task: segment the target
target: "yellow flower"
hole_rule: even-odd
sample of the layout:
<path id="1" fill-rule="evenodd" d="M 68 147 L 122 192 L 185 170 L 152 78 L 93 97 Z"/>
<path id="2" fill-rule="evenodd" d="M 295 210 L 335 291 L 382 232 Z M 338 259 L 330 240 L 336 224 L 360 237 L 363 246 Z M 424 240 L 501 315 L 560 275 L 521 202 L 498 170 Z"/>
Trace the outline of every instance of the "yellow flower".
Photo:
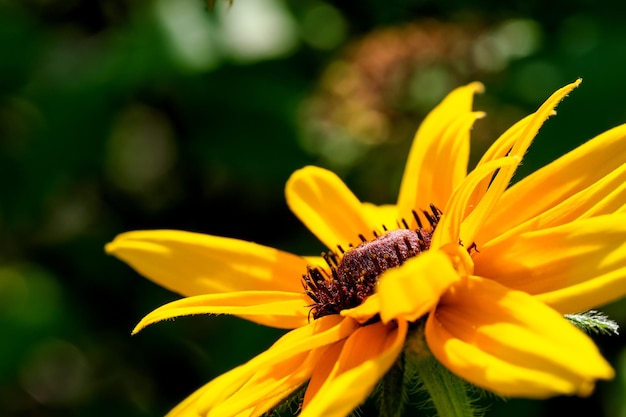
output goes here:
<path id="1" fill-rule="evenodd" d="M 286 185 L 286 196 L 290 209 L 330 250 L 324 257 L 301 257 L 250 242 L 180 231 L 163 230 L 122 233 L 106 249 L 158 284 L 186 296 L 149 313 L 135 328 L 135 332 L 152 323 L 177 316 L 197 314 L 232 314 L 264 325 L 291 329 L 265 352 L 205 385 L 172 410 L 170 415 L 260 416 L 308 382 L 300 416 L 345 416 L 362 403 L 404 350 L 416 349 L 421 331 L 433 356 L 452 372 L 475 385 L 502 395 L 539 398 L 562 394 L 589 395 L 596 381 L 613 377 L 613 371 L 590 339 L 562 316 L 612 301 L 626 294 L 626 125 L 611 129 L 508 188 L 511 178 L 540 127 L 566 95 L 579 84 L 579 80 L 557 91 L 534 113 L 521 120 L 496 140 L 471 172 L 467 173 L 470 128 L 483 113 L 471 111 L 473 95 L 483 87 L 475 82 L 452 92 L 430 113 L 417 132 L 408 160 L 396 205 L 377 206 L 359 201 L 335 174 L 318 167 L 306 167 L 294 173 Z"/>

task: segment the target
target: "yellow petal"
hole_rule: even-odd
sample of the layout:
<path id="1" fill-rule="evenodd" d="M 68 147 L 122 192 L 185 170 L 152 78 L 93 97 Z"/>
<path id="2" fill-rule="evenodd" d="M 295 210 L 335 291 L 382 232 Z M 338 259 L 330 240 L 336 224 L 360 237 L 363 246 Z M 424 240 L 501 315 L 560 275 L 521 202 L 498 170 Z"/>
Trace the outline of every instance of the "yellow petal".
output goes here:
<path id="1" fill-rule="evenodd" d="M 459 277 L 452 265 L 448 256 L 441 252 L 432 250 L 425 252 L 406 261 L 402 266 L 385 271 L 380 277 L 376 293 L 379 299 L 381 320 L 385 323 L 397 319 L 409 321 L 415 321 L 424 315 L 436 305 L 442 293 L 454 282 L 458 281 Z"/>
<path id="2" fill-rule="evenodd" d="M 248 382 L 226 401 L 216 405 L 206 417 L 217 416 L 233 416 L 247 409 L 254 410 L 254 414 L 258 415 L 269 410 L 291 394 L 306 382 L 310 377 L 315 366 L 326 349 L 317 349 L 310 352 L 302 353 L 279 363 L 259 370 Z"/>
<path id="3" fill-rule="evenodd" d="M 362 206 L 367 213 L 368 218 L 374 227 L 378 230 L 384 226 L 389 230 L 394 230 L 402 218 L 399 214 L 396 205 L 375 205 L 371 203 L 364 202 Z"/>
<path id="4" fill-rule="evenodd" d="M 502 234 L 488 241 L 487 245 L 493 245 L 500 241 L 504 241 L 523 233 L 557 226 L 583 219 L 624 211 L 626 204 L 626 163 L 597 182 L 569 197 L 567 199 L 519 225 L 513 226 Z"/>
<path id="5" fill-rule="evenodd" d="M 488 162 L 508 155 L 510 150 L 512 149 L 515 143 L 528 128 L 529 123 L 533 120 L 535 114 L 530 114 L 516 123 L 508 129 L 487 149 L 475 167 L 478 167 Z"/>
<path id="6" fill-rule="evenodd" d="M 474 242 L 477 234 L 481 229 L 499 202 L 502 195 L 508 186 L 517 168 L 517 164 L 513 164 L 502 168 L 494 178 L 484 196 L 473 211 L 467 216 L 461 236 L 461 240 L 467 243 Z M 528 123 L 524 123 L 524 129 L 520 131 L 509 153 L 509 157 L 522 159 L 532 141 L 547 118 L 555 113 L 555 108 L 562 99 L 581 83 L 581 78 L 576 81 L 558 90 L 549 97 L 532 116 L 528 119 Z"/>
<path id="7" fill-rule="evenodd" d="M 476 112 L 461 116 L 457 119 L 452 121 L 445 131 L 437 144 L 436 155 L 444 160 L 440 161 L 430 160 L 427 162 L 440 170 L 432 171 L 426 168 L 419 176 L 418 190 L 419 196 L 415 204 L 421 204 L 411 208 L 417 211 L 428 209 L 428 205 L 425 205 L 427 197 L 434 206 L 440 207 L 447 202 L 452 193 L 467 174 L 467 163 L 469 156 L 469 137 L 471 127 L 477 118 L 482 117 L 483 113 Z M 412 220 L 410 210 L 405 210 L 402 214 Z"/>
<path id="8" fill-rule="evenodd" d="M 303 326 L 308 324 L 311 300 L 305 295 L 301 293 L 294 293 L 270 291 L 250 291 L 246 292 L 234 292 L 222 294 L 212 294 L 188 297 L 166 304 L 153 311 L 141 320 L 133 330 L 134 334 L 150 324 L 177 317 L 200 314 L 232 314 L 263 325 L 280 328 L 289 329 Z"/>
<path id="9" fill-rule="evenodd" d="M 397 326 L 384 325 L 380 322 L 359 328 L 346 341 L 337 360 L 329 374 L 325 376 L 323 384 L 303 409 L 299 417 L 344 417 L 348 415 L 367 398 L 377 383 L 394 363 L 402 349 L 406 335 L 408 326 L 406 322 L 400 321 Z"/>
<path id="10" fill-rule="evenodd" d="M 536 298 L 548 305 L 561 312 L 570 314 L 588 310 L 595 307 L 603 305 L 623 297 L 625 293 L 626 280 L 624 278 L 626 275 L 626 267 L 622 267 L 605 273 L 585 282 L 558 290 L 537 295 Z"/>
<path id="11" fill-rule="evenodd" d="M 256 374 L 269 367 L 277 366 L 281 363 L 304 352 L 308 352 L 319 347 L 332 344 L 347 337 L 358 327 L 357 323 L 348 318 L 343 318 L 337 315 L 329 315 L 319 319 L 306 326 L 292 330 L 283 336 L 268 349 L 245 364 L 233 369 L 210 382 L 199 401 L 197 406 L 200 413 L 206 413 L 228 399 L 246 384 Z"/>
<path id="12" fill-rule="evenodd" d="M 504 157 L 499 159 L 491 161 L 472 171 L 454 192 L 443 212 L 441 219 L 438 224 L 433 235 L 431 243 L 431 248 L 440 248 L 450 243 L 456 244 L 460 241 L 464 244 L 468 245 L 472 243 L 472 233 L 478 227 L 478 223 L 469 221 L 463 222 L 468 211 L 468 202 L 476 189 L 483 179 L 491 176 L 496 170 L 511 166 L 517 166 L 521 159 L 518 157 Z M 496 198 L 495 194 L 488 197 L 491 198 Z M 487 197 L 481 202 L 486 203 Z"/>
<path id="13" fill-rule="evenodd" d="M 107 253 L 112 254 L 129 264 L 140 273 L 162 286 L 185 296 L 236 291 L 271 290 L 293 292 L 302 292 L 301 277 L 306 270 L 307 262 L 303 258 L 275 249 L 244 241 L 196 233 L 170 230 L 124 232 L 106 246 Z"/>
<path id="14" fill-rule="evenodd" d="M 337 250 L 337 244 L 347 248 L 350 243 L 356 244 L 360 243 L 359 234 L 363 234 L 367 239 L 373 239 L 373 227 L 381 227 L 372 224 L 368 216 L 368 212 L 337 175 L 327 170 L 312 166 L 308 166 L 293 173 L 287 183 L 285 192 L 287 202 L 291 210 L 319 240 L 332 250 Z"/>
<path id="15" fill-rule="evenodd" d="M 476 385 L 501 395 L 541 398 L 562 394 L 590 395 L 596 380 L 613 378 L 614 373 L 591 340 L 556 312 L 526 293 L 510 290 L 492 281 L 476 277 L 468 277 L 452 288 L 443 298 L 435 313 L 428 318 L 426 329 L 426 340 L 435 357 L 453 372 Z"/>
<path id="16" fill-rule="evenodd" d="M 514 144 L 519 139 L 521 135 L 527 128 L 534 115 L 531 114 L 522 119 L 505 131 L 488 149 L 483 155 L 477 164 L 475 170 L 487 163 L 494 160 L 507 156 Z M 474 192 L 467 205 L 471 208 L 475 207 L 483 197 L 492 179 L 491 175 L 482 180 L 480 184 Z"/>
<path id="17" fill-rule="evenodd" d="M 535 294 L 552 307 L 564 313 L 574 313 L 604 304 L 626 295 L 626 213 L 591 218 L 548 229 L 530 232 L 478 248 L 479 252 L 474 254 L 475 274 L 496 280 L 507 287 L 523 290 L 530 294 Z"/>
<path id="18" fill-rule="evenodd" d="M 450 194 L 466 173 L 469 154 L 469 130 L 474 120 L 482 115 L 481 113 L 472 113 L 472 102 L 474 94 L 483 90 L 482 83 L 472 83 L 452 91 L 424 120 L 417 132 L 410 151 L 403 176 L 398 199 L 398 210 L 401 215 L 410 217 L 412 210 L 428 209 L 431 203 L 439 207 L 444 206 Z"/>
<path id="19" fill-rule="evenodd" d="M 557 225 L 556 220 L 561 217 L 560 223 L 585 215 L 585 211 L 592 210 L 587 216 L 605 214 L 619 209 L 625 200 L 621 198 L 622 194 L 611 194 L 612 188 L 623 184 L 626 159 L 626 125 L 622 125 L 600 135 L 525 178 L 505 192 L 481 233 L 480 241 L 485 242 L 502 234 L 525 222 L 533 222 L 536 217 L 544 217 L 539 223 Z M 602 198 L 608 199 L 601 203 Z"/>
<path id="20" fill-rule="evenodd" d="M 197 417 L 199 416 L 197 408 L 198 402 L 199 400 L 210 388 L 211 383 L 207 383 L 200 388 L 195 391 L 172 409 L 165 417 Z"/>
<path id="21" fill-rule="evenodd" d="M 326 382 L 332 373 L 338 361 L 347 339 L 344 339 L 326 348 L 313 372 L 307 387 L 301 406 L 302 408 L 306 408 L 314 397 L 316 396 L 320 389 Z"/>
<path id="22" fill-rule="evenodd" d="M 380 313 L 380 298 L 379 294 L 371 294 L 363 303 L 356 307 L 349 309 L 342 310 L 340 314 L 343 316 L 350 317 L 360 323 L 363 324 L 367 322 L 375 316 Z"/>
<path id="23" fill-rule="evenodd" d="M 305 256 L 303 257 L 306 261 L 307 265 L 309 265 L 315 267 L 327 268 L 328 266 L 324 260 L 322 256 Z"/>

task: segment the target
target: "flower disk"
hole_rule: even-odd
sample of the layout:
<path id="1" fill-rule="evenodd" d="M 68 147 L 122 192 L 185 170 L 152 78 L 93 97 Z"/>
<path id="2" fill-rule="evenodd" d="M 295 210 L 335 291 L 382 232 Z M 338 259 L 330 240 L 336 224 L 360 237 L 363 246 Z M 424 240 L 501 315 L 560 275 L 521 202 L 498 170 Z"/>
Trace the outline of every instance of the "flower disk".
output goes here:
<path id="1" fill-rule="evenodd" d="M 408 259 L 427 250 L 430 246 L 432 235 L 441 213 L 438 209 L 432 206 L 432 215 L 427 212 L 423 212 L 430 223 L 431 229 L 424 229 L 421 222 L 417 216 L 418 224 L 418 230 L 400 229 L 390 231 L 369 242 L 361 235 L 362 243 L 344 253 L 341 247 L 339 249 L 343 256 L 341 260 L 338 254 L 331 252 L 322 255 L 330 269 L 330 274 L 323 269 L 307 266 L 307 275 L 303 275 L 303 284 L 306 292 L 314 302 L 311 312 L 314 319 L 331 314 L 339 314 L 340 311 L 358 306 L 369 296 L 373 294 L 380 275 L 388 269 L 400 266 Z"/>

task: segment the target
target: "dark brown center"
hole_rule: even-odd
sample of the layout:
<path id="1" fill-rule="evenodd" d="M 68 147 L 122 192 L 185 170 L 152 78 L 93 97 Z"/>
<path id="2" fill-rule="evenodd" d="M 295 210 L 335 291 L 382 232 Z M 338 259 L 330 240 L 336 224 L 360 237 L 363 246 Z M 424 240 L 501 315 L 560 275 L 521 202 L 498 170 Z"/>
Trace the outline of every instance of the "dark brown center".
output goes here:
<path id="1" fill-rule="evenodd" d="M 375 283 L 379 275 L 384 271 L 390 268 L 399 266 L 407 259 L 429 248 L 429 236 L 423 236 L 428 242 L 424 241 L 415 231 L 401 229 L 392 231 L 370 242 L 364 243 L 345 253 L 337 269 L 337 274 L 340 281 L 350 282 L 363 280 L 368 283 Z"/>
<path id="2" fill-rule="evenodd" d="M 441 214 L 435 207 L 431 207 L 433 213 L 426 217 L 431 227 L 426 230 L 418 220 L 418 230 L 401 229 L 391 231 L 371 241 L 365 241 L 361 244 L 345 252 L 340 247 L 340 254 L 333 252 L 322 254 L 330 270 L 308 266 L 307 274 L 303 275 L 303 283 L 306 294 L 315 302 L 311 305 L 311 314 L 314 319 L 327 315 L 336 314 L 343 310 L 355 307 L 361 304 L 367 297 L 373 293 L 380 274 L 389 269 L 400 266 L 408 259 L 427 250 L 430 246 L 432 235 Z"/>

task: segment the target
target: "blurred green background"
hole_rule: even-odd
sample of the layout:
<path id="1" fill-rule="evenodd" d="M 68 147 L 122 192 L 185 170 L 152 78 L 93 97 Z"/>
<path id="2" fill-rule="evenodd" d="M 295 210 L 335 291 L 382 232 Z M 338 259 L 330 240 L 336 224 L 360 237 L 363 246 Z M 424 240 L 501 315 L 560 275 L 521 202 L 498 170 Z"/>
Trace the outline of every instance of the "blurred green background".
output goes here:
<path id="1" fill-rule="evenodd" d="M 475 80 L 483 81 L 488 91 L 476 98 L 476 107 L 489 113 L 473 130 L 473 161 L 507 126 L 536 108 L 553 90 L 582 76 L 584 81 L 542 129 L 520 172 L 526 174 L 601 132 L 626 121 L 626 32 L 623 21 L 626 3 L 614 1 L 465 1 L 399 0 L 389 1 L 251 0 L 217 1 L 213 9 L 200 0 L 0 0 L 0 416 L 159 416 L 205 382 L 265 349 L 281 332 L 227 317 L 193 317 L 160 323 L 131 338 L 130 331 L 143 315 L 178 296 L 153 284 L 102 251 L 104 244 L 120 232 L 138 229 L 173 228 L 241 238 L 303 254 L 318 254 L 323 248 L 287 210 L 282 189 L 291 171 L 310 163 L 336 170 L 361 199 L 378 203 L 393 202 L 414 131 L 427 112 L 453 87 Z M 490 416 L 546 416 L 551 415 L 626 416 L 626 341 L 623 336 L 594 338 L 618 371 L 616 380 L 600 384 L 591 398 L 559 398 L 543 401 L 485 399 Z M 602 310 L 625 326 L 626 304 L 618 301 Z M 374 415 L 367 404 L 360 415 Z"/>

